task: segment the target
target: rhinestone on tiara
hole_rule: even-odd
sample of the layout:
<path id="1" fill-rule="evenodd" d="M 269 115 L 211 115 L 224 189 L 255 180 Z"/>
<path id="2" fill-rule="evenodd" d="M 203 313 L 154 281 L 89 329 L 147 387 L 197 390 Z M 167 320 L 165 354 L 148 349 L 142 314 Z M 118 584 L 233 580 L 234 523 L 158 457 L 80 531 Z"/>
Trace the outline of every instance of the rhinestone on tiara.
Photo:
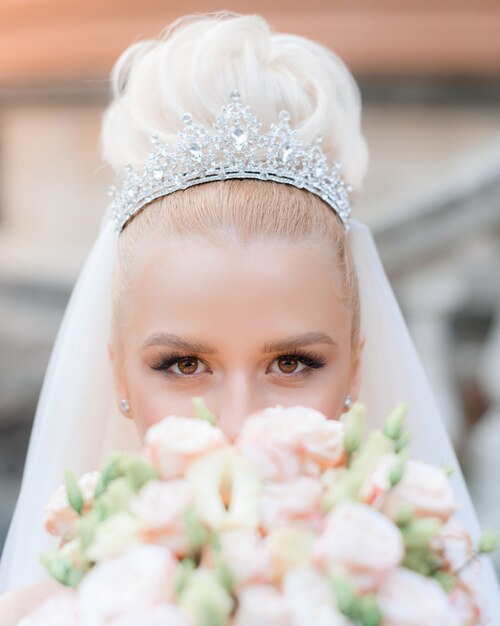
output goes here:
<path id="1" fill-rule="evenodd" d="M 158 135 L 150 136 L 152 148 L 147 155 L 142 175 L 130 165 L 125 165 L 125 175 L 121 192 L 110 186 L 109 193 L 112 198 L 111 217 L 114 222 L 116 231 L 120 233 L 131 218 L 152 200 L 195 185 L 220 180 L 245 178 L 274 181 L 305 189 L 322 198 L 340 216 L 346 232 L 350 230 L 349 221 L 351 210 L 349 201 L 350 185 L 345 184 L 340 175 L 341 166 L 337 161 L 330 165 L 320 146 L 322 138 L 318 137 L 306 147 L 289 124 L 290 116 L 287 111 L 280 111 L 278 123 L 271 124 L 269 132 L 260 133 L 261 124 L 252 112 L 249 106 L 242 104 L 238 90 L 232 90 L 229 96 L 230 102 L 222 108 L 211 129 L 194 123 L 190 114 L 186 112 L 181 118 L 184 124 L 177 143 L 173 148 L 161 142 Z"/>

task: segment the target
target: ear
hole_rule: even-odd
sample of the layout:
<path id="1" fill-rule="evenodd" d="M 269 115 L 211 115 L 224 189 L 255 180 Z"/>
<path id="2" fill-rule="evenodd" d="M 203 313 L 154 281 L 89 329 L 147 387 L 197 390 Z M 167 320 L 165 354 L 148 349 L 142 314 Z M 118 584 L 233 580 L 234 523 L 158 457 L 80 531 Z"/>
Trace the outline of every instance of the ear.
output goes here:
<path id="1" fill-rule="evenodd" d="M 117 358 L 116 353 L 111 343 L 107 343 L 107 349 L 110 361 L 112 366 L 113 372 L 114 383 L 116 398 L 118 402 L 122 398 L 127 397 L 126 389 L 124 382 L 122 369 L 119 364 Z"/>
<path id="2" fill-rule="evenodd" d="M 362 355 L 363 351 L 366 341 L 364 330 L 360 330 L 360 337 L 358 349 L 355 360 L 353 364 L 349 388 L 349 392 L 353 398 L 354 402 L 358 399 L 361 384 L 362 368 Z"/>

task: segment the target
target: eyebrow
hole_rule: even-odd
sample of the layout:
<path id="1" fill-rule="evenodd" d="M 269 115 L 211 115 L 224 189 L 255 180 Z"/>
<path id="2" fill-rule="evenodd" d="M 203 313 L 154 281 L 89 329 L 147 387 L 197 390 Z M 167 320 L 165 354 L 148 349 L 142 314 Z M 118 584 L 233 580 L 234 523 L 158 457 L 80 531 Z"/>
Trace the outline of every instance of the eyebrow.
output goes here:
<path id="1" fill-rule="evenodd" d="M 193 352 L 207 354 L 215 354 L 218 352 L 216 348 L 196 340 L 189 340 L 174 334 L 166 333 L 153 333 L 142 345 L 143 349 L 152 345 L 162 345 L 177 348 L 189 352 Z M 321 332 L 309 332 L 304 334 L 292 336 L 285 339 L 265 343 L 261 348 L 262 354 L 281 351 L 319 343 L 324 343 L 339 346 L 328 334 Z"/>

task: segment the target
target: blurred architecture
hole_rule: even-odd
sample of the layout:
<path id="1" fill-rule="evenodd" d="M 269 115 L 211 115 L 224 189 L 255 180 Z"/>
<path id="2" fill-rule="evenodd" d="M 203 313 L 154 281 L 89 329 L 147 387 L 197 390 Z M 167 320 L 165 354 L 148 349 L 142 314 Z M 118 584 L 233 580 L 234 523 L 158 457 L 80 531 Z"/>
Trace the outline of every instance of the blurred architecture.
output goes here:
<path id="1" fill-rule="evenodd" d="M 263 14 L 278 30 L 298 33 L 321 41 L 338 52 L 357 76 L 364 100 L 364 126 L 371 153 L 371 167 L 363 193 L 354 208 L 354 214 L 372 227 L 385 265 L 441 405 L 445 420 L 461 459 L 483 523 L 500 528 L 500 505 L 495 482 L 500 466 L 500 384 L 490 373 L 499 369 L 500 279 L 500 4 L 484 0 L 438 0 L 416 3 L 405 0 L 313 0 L 309 3 L 240 1 L 234 11 Z M 0 6 L 0 493 L 0 547 L 15 503 L 33 416 L 50 351 L 73 284 L 92 243 L 106 202 L 110 173 L 100 164 L 98 139 L 101 113 L 107 102 L 109 69 L 122 50 L 135 40 L 155 36 L 180 14 L 176 3 L 157 0 L 89 0 L 79 3 L 60 3 L 53 0 L 4 0 Z M 182 13 L 216 11 L 220 5 L 201 0 L 183 3 Z"/>

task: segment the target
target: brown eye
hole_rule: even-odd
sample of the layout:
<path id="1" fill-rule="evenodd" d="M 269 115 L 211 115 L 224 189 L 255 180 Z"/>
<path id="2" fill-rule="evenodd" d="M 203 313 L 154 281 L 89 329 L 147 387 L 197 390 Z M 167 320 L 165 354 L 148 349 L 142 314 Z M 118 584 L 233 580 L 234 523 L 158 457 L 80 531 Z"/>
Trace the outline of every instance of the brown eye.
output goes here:
<path id="1" fill-rule="evenodd" d="M 198 359 L 191 357 L 180 358 L 176 363 L 178 367 L 182 374 L 189 375 L 195 373 L 198 365 Z"/>
<path id="2" fill-rule="evenodd" d="M 297 357 L 285 355 L 278 358 L 278 362 L 280 369 L 283 373 L 288 374 L 292 373 L 296 370 L 299 360 Z"/>

